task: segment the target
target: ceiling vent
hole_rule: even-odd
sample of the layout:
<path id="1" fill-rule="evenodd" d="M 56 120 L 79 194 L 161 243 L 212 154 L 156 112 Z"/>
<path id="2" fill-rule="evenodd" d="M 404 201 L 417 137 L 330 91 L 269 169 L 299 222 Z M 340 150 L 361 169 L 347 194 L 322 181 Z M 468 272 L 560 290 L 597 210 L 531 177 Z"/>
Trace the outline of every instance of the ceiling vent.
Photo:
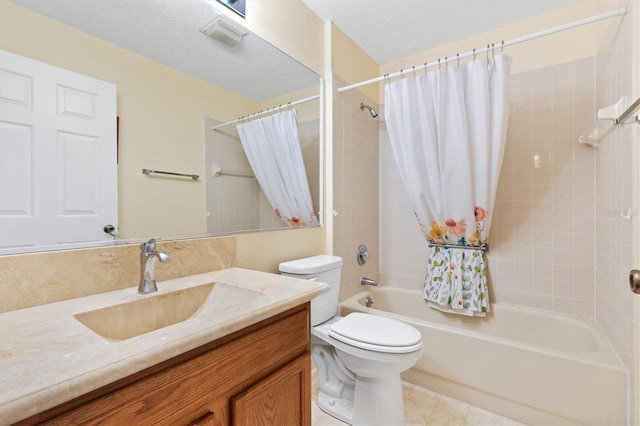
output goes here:
<path id="1" fill-rule="evenodd" d="M 200 31 L 212 38 L 230 47 L 234 47 L 241 43 L 244 36 L 249 32 L 239 25 L 233 22 L 228 18 L 222 15 L 219 15 L 199 29 Z"/>

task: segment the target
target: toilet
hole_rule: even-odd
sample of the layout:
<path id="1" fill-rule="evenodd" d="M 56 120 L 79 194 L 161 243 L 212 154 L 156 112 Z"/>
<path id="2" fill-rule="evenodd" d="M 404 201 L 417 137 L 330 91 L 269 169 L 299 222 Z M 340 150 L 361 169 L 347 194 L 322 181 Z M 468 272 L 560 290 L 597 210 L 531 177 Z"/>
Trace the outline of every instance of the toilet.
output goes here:
<path id="1" fill-rule="evenodd" d="M 412 367 L 422 355 L 422 338 L 420 332 L 406 323 L 385 317 L 362 313 L 351 313 L 343 317 L 337 316 L 342 258 L 328 255 L 319 255 L 285 262 L 279 265 L 279 271 L 283 275 L 326 283 L 331 286 L 329 291 L 318 296 L 311 301 L 311 327 L 312 343 L 311 354 L 318 373 L 319 391 L 317 402 L 321 409 L 332 416 L 352 425 L 404 425 L 403 399 L 400 373 Z"/>

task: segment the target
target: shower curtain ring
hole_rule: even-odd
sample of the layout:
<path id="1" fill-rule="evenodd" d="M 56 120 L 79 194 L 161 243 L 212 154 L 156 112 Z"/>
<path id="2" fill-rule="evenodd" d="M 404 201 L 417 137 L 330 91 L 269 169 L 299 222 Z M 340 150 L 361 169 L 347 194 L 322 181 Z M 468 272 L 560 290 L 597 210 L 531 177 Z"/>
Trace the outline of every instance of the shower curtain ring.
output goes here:
<path id="1" fill-rule="evenodd" d="M 489 58 L 489 56 L 490 44 L 487 44 L 486 57 L 487 61 Z"/>
<path id="2" fill-rule="evenodd" d="M 459 53 L 456 54 L 457 62 L 457 67 L 459 67 L 460 63 L 459 57 Z"/>
<path id="3" fill-rule="evenodd" d="M 426 63 L 425 61 L 424 66 L 425 76 L 427 73 L 427 61 Z"/>
<path id="4" fill-rule="evenodd" d="M 475 62 L 476 58 L 476 48 L 474 48 L 473 51 L 473 62 Z"/>
<path id="5" fill-rule="evenodd" d="M 504 40 L 502 40 L 501 43 L 501 54 L 505 53 L 504 52 Z"/>
<path id="6" fill-rule="evenodd" d="M 494 59 L 495 53 L 495 45 L 496 44 L 492 43 L 492 59 Z"/>
<path id="7" fill-rule="evenodd" d="M 403 69 L 401 69 L 400 72 L 400 79 L 403 79 Z"/>
<path id="8" fill-rule="evenodd" d="M 412 66 L 412 73 L 414 78 L 416 77 L 415 70 L 415 66 Z"/>
<path id="9" fill-rule="evenodd" d="M 440 72 L 441 68 L 441 60 L 442 59 L 438 58 L 438 69 Z"/>
<path id="10" fill-rule="evenodd" d="M 444 62 L 445 64 L 445 70 L 447 70 L 448 66 L 448 57 L 445 56 Z"/>

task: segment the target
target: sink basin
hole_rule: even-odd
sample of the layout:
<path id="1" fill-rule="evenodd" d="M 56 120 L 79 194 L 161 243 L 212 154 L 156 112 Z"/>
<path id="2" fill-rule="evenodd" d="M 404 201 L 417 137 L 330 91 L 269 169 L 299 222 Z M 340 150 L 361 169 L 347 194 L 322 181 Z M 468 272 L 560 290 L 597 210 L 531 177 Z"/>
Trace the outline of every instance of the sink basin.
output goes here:
<path id="1" fill-rule="evenodd" d="M 249 303 L 260 293 L 239 287 L 218 283 L 210 283 L 165 293 L 146 295 L 141 295 L 140 299 L 90 311 L 75 314 L 74 318 L 99 335 L 109 340 L 125 340 L 188 320 L 204 310 L 214 313 L 242 303 Z"/>

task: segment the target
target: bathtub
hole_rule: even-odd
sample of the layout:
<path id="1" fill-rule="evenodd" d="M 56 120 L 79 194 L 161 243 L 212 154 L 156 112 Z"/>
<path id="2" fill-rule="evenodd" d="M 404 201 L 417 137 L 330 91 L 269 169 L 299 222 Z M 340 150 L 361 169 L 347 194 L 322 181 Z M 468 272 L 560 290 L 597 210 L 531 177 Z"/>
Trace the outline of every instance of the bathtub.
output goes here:
<path id="1" fill-rule="evenodd" d="M 486 318 L 461 316 L 444 313 L 428 307 L 419 292 L 402 289 L 383 287 L 360 293 L 340 303 L 340 314 L 345 315 L 351 312 L 365 312 L 400 319 L 417 328 L 422 334 L 424 342 L 424 355 L 413 368 L 402 375 L 404 380 L 527 424 L 592 424 L 603 425 L 626 424 L 627 412 L 627 373 L 616 354 L 594 321 L 542 311 L 495 303 Z M 367 309 L 364 300 L 368 295 L 373 301 L 373 305 Z"/>

